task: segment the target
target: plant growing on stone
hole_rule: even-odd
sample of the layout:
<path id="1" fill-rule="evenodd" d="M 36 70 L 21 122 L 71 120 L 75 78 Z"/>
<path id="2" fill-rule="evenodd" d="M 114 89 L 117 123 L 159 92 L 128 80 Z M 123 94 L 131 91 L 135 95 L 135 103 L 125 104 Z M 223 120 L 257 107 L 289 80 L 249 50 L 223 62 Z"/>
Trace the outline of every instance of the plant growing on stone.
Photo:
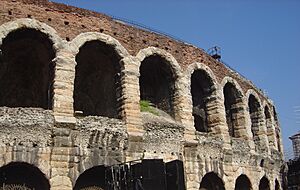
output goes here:
<path id="1" fill-rule="evenodd" d="M 159 114 L 157 110 L 151 105 L 153 105 L 150 101 L 146 100 L 141 100 L 140 103 L 140 108 L 141 112 L 146 112 L 151 113 L 158 116 Z"/>

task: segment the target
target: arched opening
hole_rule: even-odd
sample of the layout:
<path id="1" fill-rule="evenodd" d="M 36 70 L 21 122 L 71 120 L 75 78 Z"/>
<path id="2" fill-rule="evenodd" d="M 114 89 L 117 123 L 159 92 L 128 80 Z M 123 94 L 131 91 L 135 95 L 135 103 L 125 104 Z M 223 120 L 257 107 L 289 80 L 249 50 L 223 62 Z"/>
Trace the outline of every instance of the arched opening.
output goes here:
<path id="1" fill-rule="evenodd" d="M 194 125 L 197 131 L 204 132 L 208 132 L 208 127 L 207 114 L 208 116 L 207 103 L 212 93 L 215 89 L 213 85 L 213 83 L 211 79 L 204 70 L 198 70 L 194 71 L 191 77 L 191 90 L 193 105 L 193 109 Z"/>
<path id="2" fill-rule="evenodd" d="M 280 153 L 281 151 L 281 145 L 280 136 L 280 132 L 278 128 L 275 129 L 276 134 L 277 148 Z"/>
<path id="3" fill-rule="evenodd" d="M 280 190 L 280 185 L 277 179 L 275 181 L 275 190 Z"/>
<path id="4" fill-rule="evenodd" d="M 260 132 L 259 126 L 261 118 L 261 113 L 260 115 L 261 109 L 260 105 L 259 103 L 255 96 L 251 94 L 249 97 L 248 102 L 249 111 L 251 123 L 251 129 L 254 141 L 257 146 L 259 145 L 259 140 L 260 142 L 259 135 L 259 130 Z"/>
<path id="5" fill-rule="evenodd" d="M 246 175 L 243 174 L 239 176 L 236 180 L 235 186 L 235 190 L 252 190 L 252 186 L 251 183 L 249 179 Z"/>
<path id="6" fill-rule="evenodd" d="M 52 61 L 55 57 L 55 52 L 53 48 L 53 43 L 46 34 L 34 29 L 22 28 L 8 34 L 1 46 L 0 73 L 0 97 L 0 106 L 15 107 L 38 107 L 46 109 L 52 109 L 53 84 L 54 74 L 54 65 Z"/>
<path id="7" fill-rule="evenodd" d="M 241 119 L 241 115 L 243 111 L 242 102 L 242 95 L 232 83 L 228 82 L 224 87 L 223 90 L 224 96 L 224 100 L 226 116 L 226 120 L 228 127 L 228 129 L 230 136 L 234 137 L 238 137 L 237 135 L 237 131 L 236 131 L 240 124 L 239 120 Z"/>
<path id="8" fill-rule="evenodd" d="M 12 162 L 0 168 L 0 179 L 1 187 L 4 189 L 13 189 L 36 190 L 50 190 L 50 185 L 48 180 L 44 174 L 36 167 L 30 164 L 22 162 Z"/>
<path id="9" fill-rule="evenodd" d="M 273 107 L 273 113 L 274 119 L 276 124 L 278 124 L 278 118 L 276 110 L 274 106 Z"/>
<path id="10" fill-rule="evenodd" d="M 121 58 L 116 52 L 113 47 L 108 45 L 103 42 L 99 41 L 89 41 L 84 44 L 80 49 L 76 57 L 76 63 L 77 61 L 76 70 L 74 92 L 74 107 L 75 111 L 80 112 L 85 116 L 91 115 L 94 116 L 103 116 L 107 117 L 116 118 L 119 116 L 117 111 L 119 106 L 118 101 L 117 101 L 120 95 L 120 67 L 119 62 Z"/>
<path id="11" fill-rule="evenodd" d="M 281 148 L 280 135 L 279 125 L 277 113 L 275 108 L 273 105 L 273 115 L 275 123 L 275 127 L 276 143 L 277 149 L 280 153 L 281 152 Z"/>
<path id="12" fill-rule="evenodd" d="M 105 166 L 96 166 L 94 167 L 89 169 L 85 171 L 79 176 L 73 189 L 74 190 L 104 190 L 106 185 L 105 174 L 105 170 L 106 170 Z"/>
<path id="13" fill-rule="evenodd" d="M 270 190 L 269 180 L 264 176 L 260 181 L 259 186 L 259 190 Z"/>
<path id="14" fill-rule="evenodd" d="M 201 182 L 200 185 L 200 190 L 225 190 L 224 184 L 221 178 L 220 178 L 213 172 L 209 172 L 211 173 L 208 173 L 203 177 Z"/>
<path id="15" fill-rule="evenodd" d="M 174 117 L 174 103 L 175 81 L 174 76 L 171 68 L 169 64 L 165 59 L 158 55 L 153 55 L 144 59 L 141 64 L 140 69 L 140 76 L 139 80 L 140 90 L 140 99 L 143 100 L 149 101 L 155 106 L 159 109 L 165 112 Z"/>
<path id="16" fill-rule="evenodd" d="M 265 106 L 264 111 L 265 120 L 265 124 L 267 129 L 267 134 L 268 138 L 269 146 L 272 147 L 274 142 L 274 136 L 273 138 L 274 134 L 273 127 L 272 123 L 271 114 L 268 106 Z"/>

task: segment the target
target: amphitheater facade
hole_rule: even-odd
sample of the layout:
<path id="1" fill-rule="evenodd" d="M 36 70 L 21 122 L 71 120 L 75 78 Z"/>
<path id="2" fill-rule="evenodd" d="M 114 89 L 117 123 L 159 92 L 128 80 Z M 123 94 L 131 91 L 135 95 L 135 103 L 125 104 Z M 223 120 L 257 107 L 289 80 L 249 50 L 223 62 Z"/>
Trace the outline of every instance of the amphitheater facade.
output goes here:
<path id="1" fill-rule="evenodd" d="M 161 159 L 165 162 L 180 160 L 183 164 L 185 186 L 187 190 L 197 190 L 203 188 L 214 190 L 221 189 L 231 190 L 236 189 L 283 189 L 281 175 L 283 162 L 283 153 L 279 123 L 274 103 L 247 79 L 205 53 L 202 49 L 150 31 L 143 30 L 102 14 L 65 5 L 39 0 L 1 0 L 0 5 L 0 78 L 0 179 L 2 185 L 18 184 L 37 189 L 66 190 L 76 189 L 76 185 L 85 183 L 84 176 L 90 173 L 97 175 L 97 166 L 111 166 L 136 160 L 151 159 Z M 150 112 L 141 112 L 141 102 L 151 103 Z M 22 181 L 25 175 L 27 181 Z"/>

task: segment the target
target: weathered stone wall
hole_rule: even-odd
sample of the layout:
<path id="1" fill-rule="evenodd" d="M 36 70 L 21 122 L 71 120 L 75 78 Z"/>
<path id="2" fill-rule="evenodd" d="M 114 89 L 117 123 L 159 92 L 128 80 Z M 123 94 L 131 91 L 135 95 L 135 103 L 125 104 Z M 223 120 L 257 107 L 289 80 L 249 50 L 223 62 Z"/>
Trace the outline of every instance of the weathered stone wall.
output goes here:
<path id="1" fill-rule="evenodd" d="M 236 179 L 243 174 L 249 178 L 253 189 L 258 189 L 260 181 L 265 175 L 269 181 L 271 189 L 274 189 L 275 180 L 281 181 L 280 170 L 283 163 L 282 152 L 282 147 L 279 124 L 272 101 L 263 95 L 252 83 L 212 58 L 200 49 L 157 34 L 132 27 L 101 14 L 59 4 L 51 3 L 44 1 L 5 1 L 0 2 L 0 47 L 8 34 L 21 28 L 31 28 L 46 34 L 52 42 L 56 54 L 53 60 L 54 65 L 53 96 L 51 100 L 53 109 L 51 111 L 37 108 L 0 108 L 0 166 L 6 165 L 11 162 L 22 161 L 35 165 L 43 172 L 50 181 L 51 189 L 70 190 L 75 184 L 80 174 L 95 166 L 104 165 L 112 165 L 132 160 L 161 158 L 167 161 L 178 159 L 184 162 L 186 185 L 189 190 L 199 189 L 203 177 L 210 172 L 214 172 L 224 183 L 226 189 L 234 189 Z M 119 77 L 119 84 L 116 90 L 117 98 L 117 107 L 119 119 L 97 116 L 80 117 L 80 113 L 74 113 L 74 82 L 76 74 L 76 56 L 84 44 L 91 41 L 98 41 L 114 50 L 119 59 L 120 72 L 114 74 Z M 148 113 L 140 113 L 140 88 L 139 84 L 140 68 L 143 60 L 152 56 L 157 56 L 162 58 L 172 74 L 174 82 L 174 92 L 172 96 L 174 111 L 173 118 L 163 114 L 159 116 Z M 191 90 L 191 76 L 195 70 L 201 70 L 205 72 L 212 82 L 209 96 L 205 98 L 208 127 L 208 133 L 197 132 L 194 127 L 193 106 Z M 230 137 L 226 119 L 224 86 L 229 83 L 238 91 L 237 103 L 233 105 L 236 136 Z M 254 95 L 259 103 L 258 118 L 255 122 L 255 134 L 250 127 L 254 125 L 249 112 L 249 95 Z M 267 120 L 264 114 L 265 107 L 269 108 L 270 116 Z"/>

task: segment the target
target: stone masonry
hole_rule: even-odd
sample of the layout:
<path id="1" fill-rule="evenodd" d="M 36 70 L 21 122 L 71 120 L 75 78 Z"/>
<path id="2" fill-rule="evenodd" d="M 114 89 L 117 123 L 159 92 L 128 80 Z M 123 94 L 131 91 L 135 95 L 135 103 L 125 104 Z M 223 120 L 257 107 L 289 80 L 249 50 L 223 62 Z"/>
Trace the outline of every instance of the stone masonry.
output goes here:
<path id="1" fill-rule="evenodd" d="M 239 184 L 247 185 L 246 189 L 282 189 L 281 169 L 284 163 L 280 129 L 274 103 L 249 81 L 196 47 L 155 33 L 137 28 L 102 14 L 44 0 L 1 0 L 0 5 L 0 123 L 0 165 L 2 169 L 15 167 L 14 162 L 42 173 L 51 190 L 71 190 L 76 184 L 78 178 L 85 172 L 102 165 L 108 166 L 133 160 L 146 159 L 181 160 L 184 165 L 185 184 L 187 190 L 197 190 L 206 187 L 206 180 L 219 181 L 226 190 L 240 189 Z M 139 111 L 141 100 L 150 100 L 158 114 Z"/>

